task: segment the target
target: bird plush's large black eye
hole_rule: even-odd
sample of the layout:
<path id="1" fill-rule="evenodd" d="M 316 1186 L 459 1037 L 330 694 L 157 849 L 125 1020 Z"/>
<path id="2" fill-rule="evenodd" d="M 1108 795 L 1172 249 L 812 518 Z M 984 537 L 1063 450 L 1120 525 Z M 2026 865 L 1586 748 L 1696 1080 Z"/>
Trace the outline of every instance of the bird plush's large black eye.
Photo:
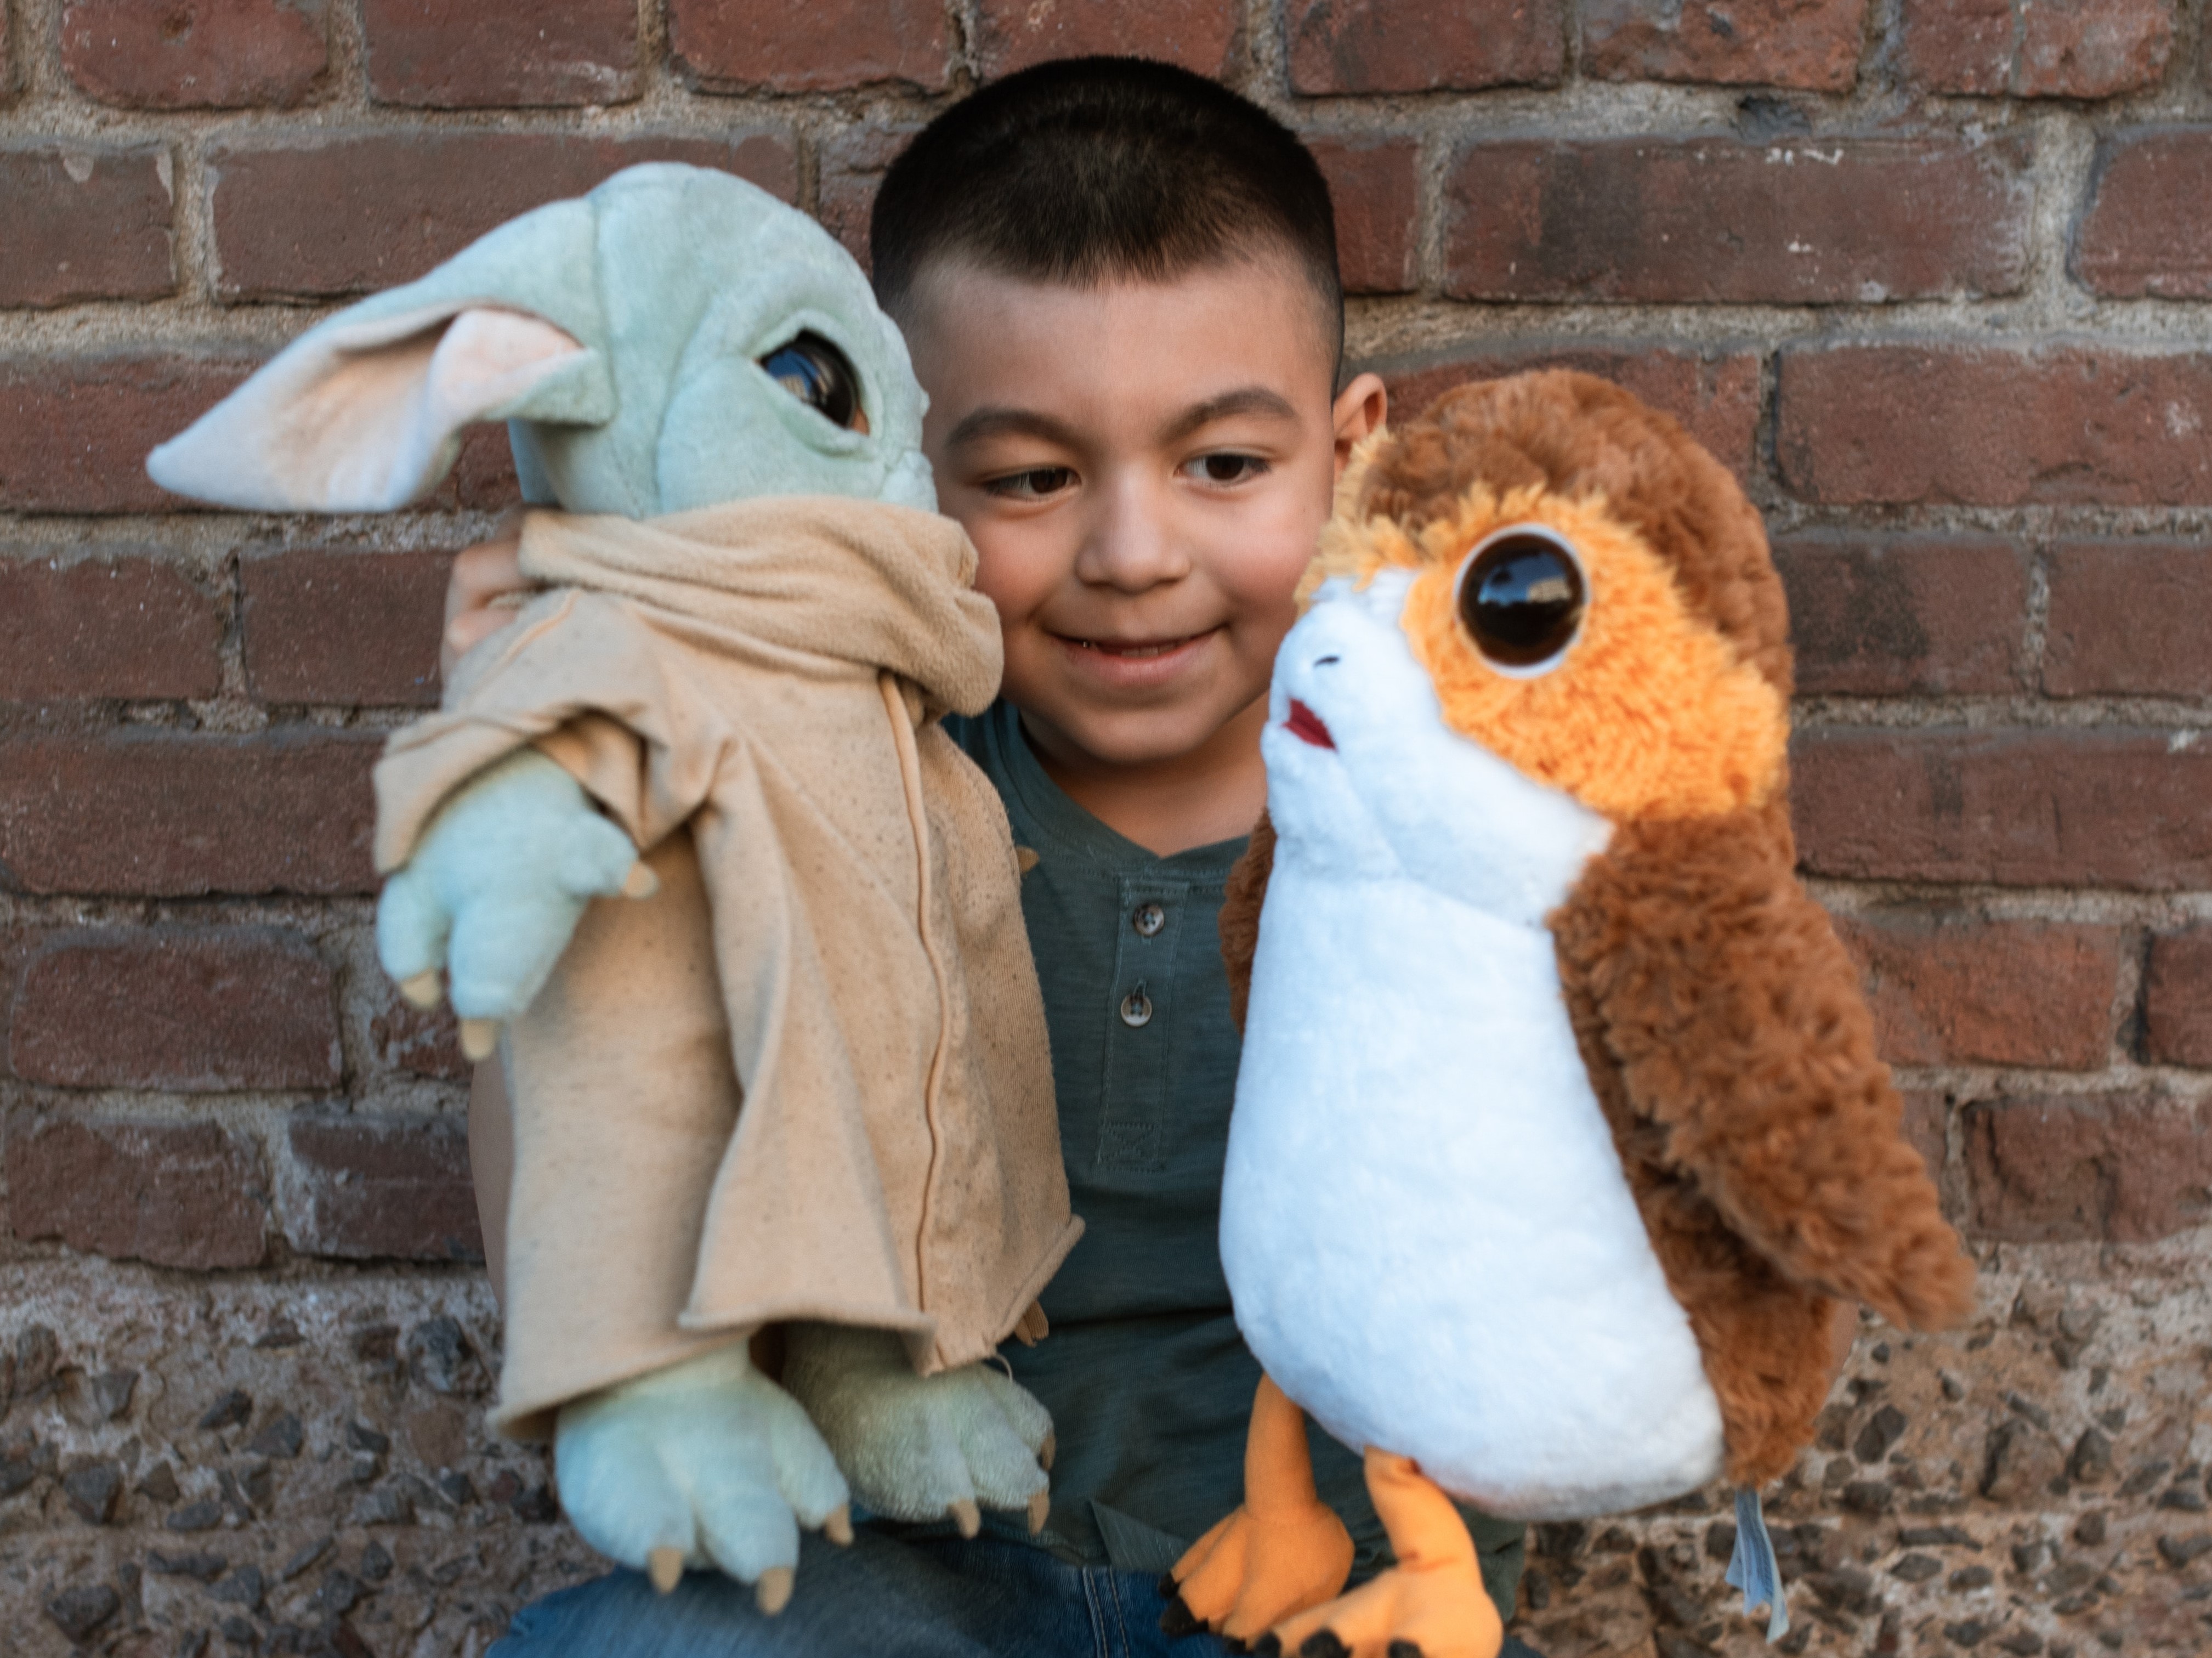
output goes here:
<path id="1" fill-rule="evenodd" d="M 844 354 L 830 342 L 812 332 L 804 332 L 758 360 L 763 369 L 788 392 L 840 427 L 866 430 L 865 415 L 861 412 L 858 377 Z"/>
<path id="2" fill-rule="evenodd" d="M 1477 546 L 1461 572 L 1457 599 L 1458 617 L 1468 637 L 1488 661 L 1510 673 L 1540 672 L 1561 657 L 1577 635 L 1585 609 L 1586 590 L 1581 567 L 1571 546 L 1554 533 L 1536 525 L 1523 525 L 1497 532 Z"/>

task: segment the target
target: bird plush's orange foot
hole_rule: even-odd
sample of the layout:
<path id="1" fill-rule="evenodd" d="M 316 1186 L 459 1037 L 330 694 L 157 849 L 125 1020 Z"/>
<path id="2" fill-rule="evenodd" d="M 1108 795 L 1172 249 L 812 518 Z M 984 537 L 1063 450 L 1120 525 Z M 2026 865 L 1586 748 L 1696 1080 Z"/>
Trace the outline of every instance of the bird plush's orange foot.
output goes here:
<path id="1" fill-rule="evenodd" d="M 1163 1631 L 1174 1637 L 1210 1628 L 1240 1649 L 1287 1618 L 1331 1600 L 1347 1578 L 1354 1549 L 1348 1533 L 1334 1512 L 1316 1501 L 1297 1509 L 1271 1508 L 1263 1516 L 1243 1506 L 1208 1531 L 1184 1556 L 1160 1586 L 1170 1604 L 1161 1620 Z"/>
<path id="2" fill-rule="evenodd" d="M 1383 1573 L 1346 1596 L 1281 1622 L 1254 1644 L 1254 1650 L 1270 1658 L 1497 1658 L 1504 1642 L 1502 1621 L 1471 1562 L 1417 1570 L 1402 1567 Z"/>

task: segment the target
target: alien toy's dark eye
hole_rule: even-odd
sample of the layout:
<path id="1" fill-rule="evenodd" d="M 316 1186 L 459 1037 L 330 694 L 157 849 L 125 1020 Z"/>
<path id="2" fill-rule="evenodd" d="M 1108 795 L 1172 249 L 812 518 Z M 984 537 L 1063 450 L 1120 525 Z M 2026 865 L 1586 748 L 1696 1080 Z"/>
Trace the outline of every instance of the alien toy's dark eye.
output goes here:
<path id="1" fill-rule="evenodd" d="M 1494 533 L 1476 546 L 1460 573 L 1457 597 L 1458 619 L 1469 638 L 1491 665 L 1508 674 L 1525 675 L 1546 671 L 1563 655 L 1578 633 L 1585 609 L 1586 588 L 1579 562 L 1570 545 L 1550 529 L 1534 524 L 1512 526 Z"/>
<path id="2" fill-rule="evenodd" d="M 858 377 L 843 352 L 828 340 L 811 332 L 804 332 L 758 360 L 760 367 L 778 384 L 837 426 L 866 431 L 866 425 L 860 399 Z"/>

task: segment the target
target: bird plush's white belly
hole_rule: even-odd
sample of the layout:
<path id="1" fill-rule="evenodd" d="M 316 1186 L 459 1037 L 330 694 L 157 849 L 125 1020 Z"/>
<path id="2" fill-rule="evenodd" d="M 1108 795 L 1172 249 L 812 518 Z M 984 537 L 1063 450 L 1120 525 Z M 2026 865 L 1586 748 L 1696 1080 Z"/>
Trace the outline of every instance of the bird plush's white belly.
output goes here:
<path id="1" fill-rule="evenodd" d="M 1267 892 L 1229 1147 L 1222 1210 L 1222 1253 L 1241 1330 L 1276 1383 L 1341 1442 L 1409 1455 L 1444 1489 L 1509 1518 L 1567 1518 L 1632 1508 L 1682 1493 L 1717 1475 L 1723 1461 L 1722 1418 L 1686 1316 L 1667 1287 L 1576 1045 L 1547 930 L 1508 922 L 1401 876 L 1344 880 L 1291 861 L 1277 864 Z"/>

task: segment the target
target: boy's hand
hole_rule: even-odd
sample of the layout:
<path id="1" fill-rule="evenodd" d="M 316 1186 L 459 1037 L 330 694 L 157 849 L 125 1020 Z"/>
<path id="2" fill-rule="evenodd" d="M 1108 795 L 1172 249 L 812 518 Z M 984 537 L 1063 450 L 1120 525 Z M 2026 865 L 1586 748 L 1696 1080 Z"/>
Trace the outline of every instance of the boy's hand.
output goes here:
<path id="1" fill-rule="evenodd" d="M 752 1367 L 744 1344 L 738 1342 L 568 1405 L 559 1412 L 556 1441 L 556 1475 L 562 1505 L 584 1540 L 607 1557 L 649 1574 L 663 1593 L 673 1588 L 684 1566 L 715 1567 L 754 1585 L 760 1610 L 773 1616 L 789 1600 L 798 1559 L 799 1526 L 823 1529 L 834 1543 L 851 1541 L 848 1490 L 829 1448 L 796 1401 Z"/>
<path id="2" fill-rule="evenodd" d="M 492 539 L 469 546 L 455 557 L 449 576 L 441 651 L 441 678 L 449 681 L 459 661 L 471 648 L 512 621 L 515 607 L 537 589 L 522 574 L 519 561 L 521 518 L 519 514 L 511 516 Z"/>
<path id="3" fill-rule="evenodd" d="M 472 1060 L 488 1058 L 496 1039 L 496 1025 L 524 1012 L 544 984 L 592 896 L 649 897 L 659 885 L 626 833 L 594 808 L 582 788 L 559 766 L 534 749 L 524 749 L 475 777 L 437 810 L 410 862 L 387 880 L 377 907 L 377 941 L 380 962 L 410 1001 L 428 1008 L 440 1000 L 440 968 L 446 969 L 466 1053 Z"/>
<path id="4" fill-rule="evenodd" d="M 789 1326 L 782 1380 L 820 1429 L 862 1507 L 884 1517 L 917 1524 L 951 1518 L 963 1536 L 975 1536 L 981 1523 L 979 1504 L 1025 1512 L 1031 1532 L 1042 1529 L 1049 1508 L 1047 1472 L 1052 1456 L 1052 1423 L 1045 1408 L 1009 1377 L 979 1362 L 927 1378 L 915 1375 L 900 1338 L 893 1332 L 820 1324 Z"/>

